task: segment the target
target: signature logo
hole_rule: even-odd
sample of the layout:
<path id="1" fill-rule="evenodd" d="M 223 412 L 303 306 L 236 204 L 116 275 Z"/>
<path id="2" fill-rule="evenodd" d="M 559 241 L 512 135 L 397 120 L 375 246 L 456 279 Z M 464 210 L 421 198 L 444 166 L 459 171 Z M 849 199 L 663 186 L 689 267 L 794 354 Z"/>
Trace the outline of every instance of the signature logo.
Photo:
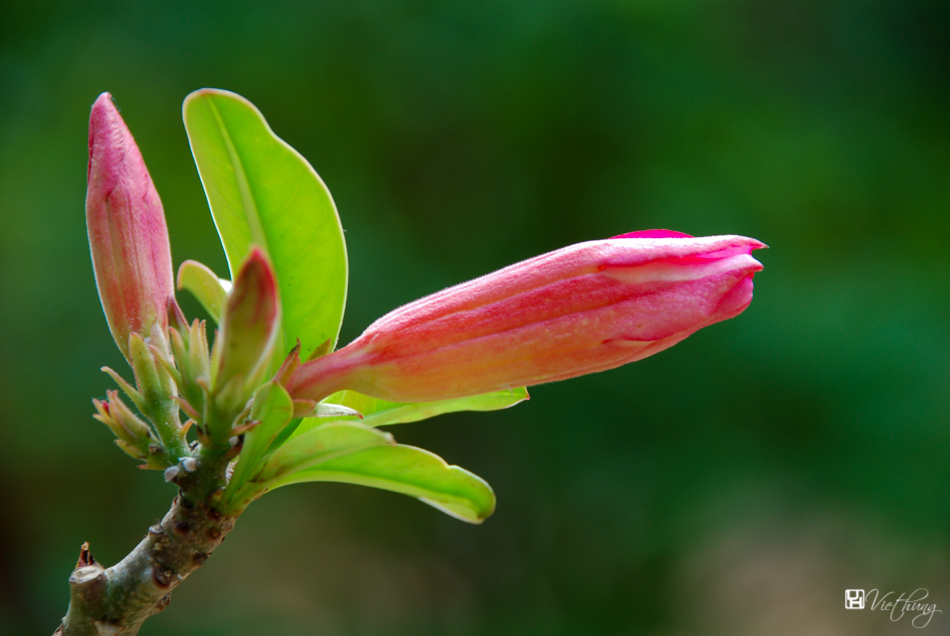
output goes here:
<path id="1" fill-rule="evenodd" d="M 935 604 L 925 602 L 929 595 L 929 591 L 925 588 L 919 588 L 909 594 L 903 593 L 893 599 L 896 593 L 892 591 L 882 595 L 878 589 L 874 589 L 867 591 L 860 589 L 846 589 L 845 608 L 851 610 L 865 609 L 869 605 L 871 610 L 888 612 L 891 621 L 896 622 L 909 615 L 911 624 L 916 628 L 923 628 L 929 625 L 934 616 L 942 613 Z"/>

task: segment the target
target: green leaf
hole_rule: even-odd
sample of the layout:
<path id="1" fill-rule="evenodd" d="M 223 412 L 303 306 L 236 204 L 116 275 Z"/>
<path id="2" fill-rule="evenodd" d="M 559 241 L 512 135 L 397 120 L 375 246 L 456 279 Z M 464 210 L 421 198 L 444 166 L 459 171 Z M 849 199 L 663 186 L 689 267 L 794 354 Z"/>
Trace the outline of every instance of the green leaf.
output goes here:
<path id="1" fill-rule="evenodd" d="M 391 445 L 395 443 L 390 435 L 355 422 L 336 422 L 311 430 L 307 434 L 290 439 L 268 455 L 246 482 L 231 495 L 225 498 L 220 510 L 227 514 L 240 513 L 249 503 L 275 487 L 288 477 L 345 453 L 381 445 Z"/>
<path id="2" fill-rule="evenodd" d="M 334 394 L 325 399 L 325 403 L 341 405 L 358 411 L 363 416 L 362 423 L 371 426 L 379 426 L 413 422 L 426 419 L 450 412 L 467 411 L 490 411 L 508 408 L 530 398 L 525 387 L 473 396 L 433 402 L 411 403 L 391 402 L 368 396 L 352 390 L 345 390 Z M 315 427 L 325 424 L 328 420 L 324 418 L 304 418 L 295 434 L 301 434 Z"/>
<path id="3" fill-rule="evenodd" d="M 233 279 L 237 269 L 252 243 L 260 245 L 268 253 L 277 274 L 283 309 L 283 354 L 287 354 L 299 337 L 302 345 L 301 357 L 306 359 L 311 352 L 327 340 L 336 343 L 345 305 L 347 278 L 347 259 L 343 233 L 333 199 L 320 177 L 299 153 L 274 134 L 257 108 L 241 96 L 217 89 L 203 89 L 188 95 L 183 106 L 183 116 L 190 143 L 215 222 L 225 250 Z"/>
<path id="4" fill-rule="evenodd" d="M 287 476 L 275 483 L 274 488 L 294 483 L 324 481 L 347 483 L 375 487 L 413 496 L 459 519 L 473 523 L 480 523 L 494 512 L 496 498 L 491 488 L 484 480 L 457 466 L 452 466 L 431 452 L 411 446 L 397 445 L 372 447 L 348 453 Z"/>
<path id="5" fill-rule="evenodd" d="M 182 290 L 187 290 L 195 297 L 215 322 L 219 322 L 219 318 L 231 286 L 231 282 L 219 278 L 211 269 L 199 262 L 192 260 L 186 260 L 180 265 L 177 276 L 177 289 Z"/>
<path id="6" fill-rule="evenodd" d="M 237 464 L 224 496 L 226 500 L 246 482 L 276 437 L 291 421 L 293 414 L 293 402 L 291 397 L 281 385 L 271 381 L 260 386 L 254 394 L 253 405 L 249 418 L 261 422 L 246 433 Z"/>
<path id="7" fill-rule="evenodd" d="M 272 452 L 252 478 L 254 482 L 267 486 L 296 472 L 301 471 L 340 453 L 377 445 L 394 443 L 391 435 L 356 422 L 335 422 L 289 440 Z"/>

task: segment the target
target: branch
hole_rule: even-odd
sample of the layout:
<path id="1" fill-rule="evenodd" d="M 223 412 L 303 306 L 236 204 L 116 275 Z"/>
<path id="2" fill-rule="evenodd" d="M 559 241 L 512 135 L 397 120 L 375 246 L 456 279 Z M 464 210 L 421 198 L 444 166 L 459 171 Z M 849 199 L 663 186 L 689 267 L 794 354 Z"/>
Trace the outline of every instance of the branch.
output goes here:
<path id="1" fill-rule="evenodd" d="M 77 565 L 69 579 L 71 598 L 68 610 L 54 636 L 134 636 L 147 618 L 163 610 L 170 603 L 170 593 L 192 572 L 205 563 L 210 554 L 233 528 L 236 517 L 224 516 L 202 501 L 193 502 L 181 490 L 161 522 L 149 528 L 147 536 L 120 562 L 106 570 L 96 562 L 87 545 L 83 545 Z"/>

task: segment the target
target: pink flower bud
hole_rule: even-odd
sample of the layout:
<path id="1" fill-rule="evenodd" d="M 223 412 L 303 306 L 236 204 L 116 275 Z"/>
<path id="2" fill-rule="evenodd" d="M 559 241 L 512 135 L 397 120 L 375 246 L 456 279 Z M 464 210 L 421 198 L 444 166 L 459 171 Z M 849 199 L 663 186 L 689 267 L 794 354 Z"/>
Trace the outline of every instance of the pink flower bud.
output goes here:
<path id="1" fill-rule="evenodd" d="M 334 353 L 299 366 L 289 386 L 294 398 L 320 400 L 336 390 L 352 389 L 378 398 L 402 402 L 435 401 L 554 381 L 610 369 L 648 356 L 669 347 L 703 327 L 738 315 L 752 302 L 753 274 L 763 266 L 749 254 L 765 244 L 742 236 L 691 237 L 677 232 L 654 230 L 573 245 L 525 261 L 410 303 L 377 320 L 354 342 Z"/>
<path id="2" fill-rule="evenodd" d="M 129 337 L 134 331 L 167 349 L 165 334 L 167 326 L 166 301 L 173 294 L 174 286 L 169 242 L 162 205 L 135 141 L 112 102 L 109 93 L 102 93 L 93 105 L 90 119 L 89 140 L 88 187 L 86 201 L 86 219 L 94 269 L 101 302 L 112 334 L 123 354 L 129 359 Z"/>

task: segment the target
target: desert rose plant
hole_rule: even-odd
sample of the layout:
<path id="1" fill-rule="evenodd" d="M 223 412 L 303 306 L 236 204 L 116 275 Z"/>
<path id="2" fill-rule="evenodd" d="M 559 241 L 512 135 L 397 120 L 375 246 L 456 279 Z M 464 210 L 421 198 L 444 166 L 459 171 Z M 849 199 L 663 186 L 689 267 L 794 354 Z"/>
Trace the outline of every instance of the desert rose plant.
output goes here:
<path id="1" fill-rule="evenodd" d="M 162 205 L 138 148 L 107 92 L 95 101 L 90 120 L 86 217 L 95 277 L 108 325 L 133 374 L 130 382 L 122 372 L 104 368 L 120 388 L 93 402 L 97 418 L 116 435 L 115 444 L 144 468 L 157 470 L 179 491 L 166 515 L 122 561 L 106 569 L 96 561 L 85 543 L 70 579 L 71 601 L 57 633 L 69 636 L 135 635 L 145 619 L 168 606 L 171 591 L 209 558 L 248 505 L 272 489 L 299 482 L 330 481 L 360 484 L 410 495 L 462 520 L 478 524 L 494 511 L 495 497 L 487 482 L 423 449 L 398 444 L 381 426 L 420 420 L 453 411 L 502 409 L 528 398 L 525 387 L 610 369 L 669 348 L 702 327 L 736 316 L 752 302 L 753 275 L 763 267 L 750 254 L 764 244 L 742 236 L 695 237 L 666 230 L 641 231 L 565 247 L 415 301 L 380 318 L 352 343 L 335 351 L 348 286 L 346 247 L 335 205 L 325 185 L 305 159 L 273 133 L 255 106 L 234 93 L 206 88 L 186 97 L 183 113 L 190 144 L 230 268 L 230 279 L 222 279 L 201 263 L 184 261 L 175 279 Z M 187 319 L 175 299 L 176 288 L 193 294 L 218 326 L 210 345 L 205 321 Z"/>

